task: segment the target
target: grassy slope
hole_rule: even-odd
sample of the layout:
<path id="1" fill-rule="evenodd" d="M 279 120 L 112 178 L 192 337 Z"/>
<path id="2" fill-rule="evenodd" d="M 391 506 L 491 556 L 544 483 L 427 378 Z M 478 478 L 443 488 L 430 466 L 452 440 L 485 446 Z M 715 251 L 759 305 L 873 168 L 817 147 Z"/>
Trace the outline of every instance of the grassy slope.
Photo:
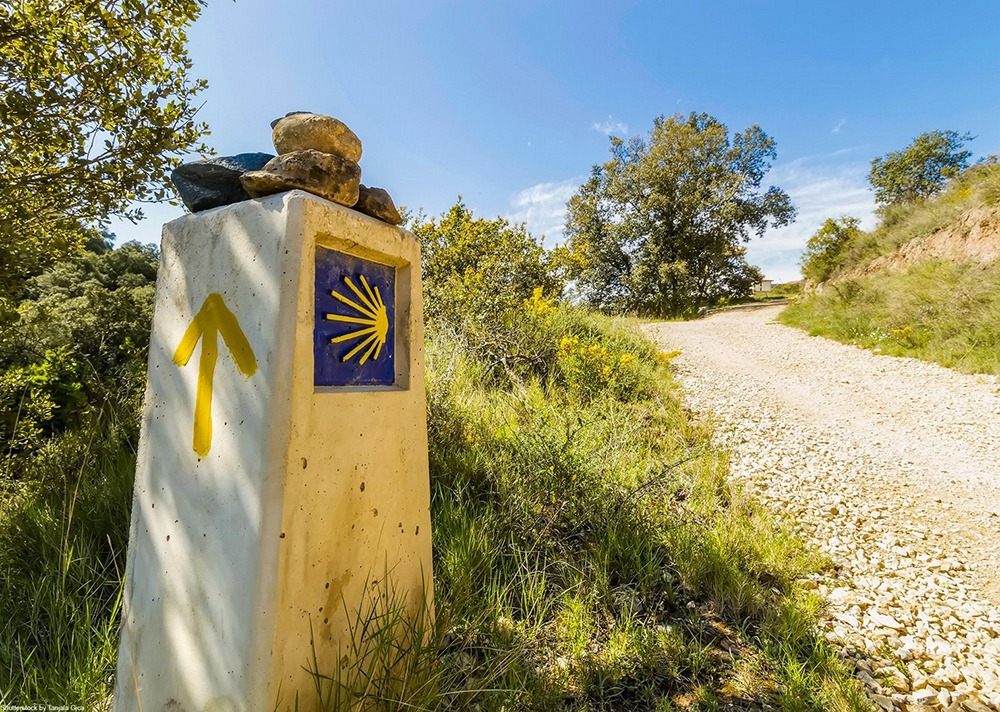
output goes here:
<path id="1" fill-rule="evenodd" d="M 575 310 L 531 312 L 491 343 L 469 343 L 452 334 L 432 330 L 428 343 L 428 396 L 437 626 L 407 669 L 366 682 L 367 696 L 383 709 L 663 709 L 779 706 L 786 709 L 859 709 L 865 706 L 845 668 L 812 629 L 818 604 L 796 581 L 823 565 L 727 480 L 727 456 L 711 444 L 708 426 L 690 420 L 681 407 L 663 356 L 621 324 Z M 134 453 L 117 441 L 111 424 L 89 442 L 55 443 L 35 467 L 77 473 L 50 499 L 24 489 L 0 512 L 0 606 L 7 616 L 0 633 L 0 701 L 95 705 L 108 693 L 116 646 L 117 609 Z"/>
<path id="2" fill-rule="evenodd" d="M 781 707 L 788 710 L 866 708 L 843 664 L 813 631 L 818 602 L 797 581 L 823 565 L 729 482 L 726 454 L 712 445 L 707 425 L 691 421 L 682 408 L 663 356 L 622 323 L 564 308 L 556 312 L 528 314 L 487 342 L 470 343 L 453 334 L 432 330 L 428 342 L 428 396 L 438 638 L 424 650 L 423 674 L 409 668 L 373 683 L 355 676 L 388 709 L 566 710 L 571 709 L 661 710 Z"/>
<path id="3" fill-rule="evenodd" d="M 1000 374 L 1000 265 L 985 266 L 926 260 L 898 273 L 881 273 L 855 278 L 831 280 L 822 293 L 802 298 L 782 312 L 781 321 L 819 335 L 893 355 L 916 357 L 967 372 Z M 918 205 L 892 208 L 886 215 L 882 225 L 871 233 L 865 233 L 842 254 L 840 274 L 860 266 L 909 242 L 950 226 L 969 210 L 1000 205 L 1000 165 L 977 166 L 954 181 L 942 195 Z"/>

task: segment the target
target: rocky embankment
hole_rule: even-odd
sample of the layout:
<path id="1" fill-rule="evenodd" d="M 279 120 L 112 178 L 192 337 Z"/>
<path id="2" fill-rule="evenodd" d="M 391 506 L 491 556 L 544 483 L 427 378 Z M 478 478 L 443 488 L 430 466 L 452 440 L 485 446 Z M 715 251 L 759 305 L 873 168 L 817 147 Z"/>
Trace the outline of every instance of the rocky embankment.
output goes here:
<path id="1" fill-rule="evenodd" d="M 676 366 L 690 408 L 717 421 L 719 437 L 731 448 L 733 476 L 745 482 L 748 492 L 767 503 L 805 539 L 823 551 L 835 565 L 828 575 L 806 582 L 827 600 L 823 634 L 850 659 L 875 704 L 886 710 L 1000 710 L 1000 463 L 1000 398 L 997 379 L 963 375 L 920 361 L 884 357 L 818 338 L 772 322 L 780 307 L 721 315 L 695 322 L 649 325 L 646 332 L 666 349 L 681 349 Z"/>
<path id="2" fill-rule="evenodd" d="M 928 260 L 939 260 L 960 263 L 968 262 L 985 265 L 1000 259 L 1000 207 L 988 208 L 976 208 L 966 212 L 952 224 L 925 236 L 907 242 L 891 253 L 877 257 L 866 264 L 845 271 L 837 275 L 833 281 L 837 281 L 885 272 L 902 271 L 920 262 Z"/>

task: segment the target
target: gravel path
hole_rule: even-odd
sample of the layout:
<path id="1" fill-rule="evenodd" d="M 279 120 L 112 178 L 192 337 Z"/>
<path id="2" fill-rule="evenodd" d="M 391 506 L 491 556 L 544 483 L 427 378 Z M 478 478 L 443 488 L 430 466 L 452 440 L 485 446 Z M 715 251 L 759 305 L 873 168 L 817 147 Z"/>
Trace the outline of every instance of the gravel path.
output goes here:
<path id="1" fill-rule="evenodd" d="M 916 360 L 885 357 L 818 337 L 772 322 L 782 306 L 751 311 L 721 313 L 701 321 L 649 324 L 644 330 L 666 350 L 681 350 L 675 363 L 690 409 L 717 420 L 719 436 L 732 449 L 732 474 L 835 562 L 836 575 L 808 582 L 828 600 L 825 635 L 856 661 L 857 674 L 883 710 L 1000 710 L 1000 381 L 996 377 L 968 376 Z"/>

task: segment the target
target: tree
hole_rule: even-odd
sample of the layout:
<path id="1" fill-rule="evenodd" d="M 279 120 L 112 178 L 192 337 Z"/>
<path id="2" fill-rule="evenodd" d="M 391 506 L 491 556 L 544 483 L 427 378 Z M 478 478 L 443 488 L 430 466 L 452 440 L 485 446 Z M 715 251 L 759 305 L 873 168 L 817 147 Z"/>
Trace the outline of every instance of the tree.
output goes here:
<path id="1" fill-rule="evenodd" d="M 5 450 L 32 451 L 46 443 L 42 435 L 51 435 L 80 424 L 121 402 L 130 402 L 127 420 L 136 412 L 144 384 L 158 256 L 156 247 L 130 242 L 112 250 L 110 237 L 92 241 L 81 254 L 56 262 L 47 271 L 26 281 L 19 306 L 20 319 L 0 330 L 0 444 Z M 0 467 L 0 484 L 4 477 Z"/>
<path id="2" fill-rule="evenodd" d="M 136 220 L 142 217 L 134 202 L 164 199 L 167 172 L 179 162 L 178 156 L 194 151 L 208 151 L 199 139 L 207 132 L 204 124 L 195 122 L 194 98 L 206 83 L 190 79 L 185 28 L 198 17 L 203 4 L 200 0 L 20 0 L 0 6 L 0 199 L 0 298 L 13 294 L 28 277 L 68 254 L 78 253 L 109 215 Z"/>
<path id="3" fill-rule="evenodd" d="M 822 282 L 832 275 L 841 265 L 841 259 L 847 247 L 861 235 L 860 219 L 845 216 L 836 220 L 828 218 L 817 232 L 809 239 L 801 261 L 802 273 L 804 277 L 815 282 Z"/>
<path id="4" fill-rule="evenodd" d="M 555 278 L 545 250 L 526 230 L 524 224 L 512 224 L 502 218 L 491 220 L 476 218 L 459 196 L 459 201 L 438 219 L 416 216 L 409 221 L 409 228 L 421 242 L 425 314 L 429 320 L 446 322 L 455 326 L 470 322 L 489 323 L 523 305 L 523 301 L 531 296 L 535 288 L 541 287 L 547 295 L 556 296 L 562 287 Z"/>
<path id="5" fill-rule="evenodd" d="M 936 130 L 921 134 L 904 150 L 891 152 L 872 160 L 869 180 L 878 203 L 883 206 L 913 202 L 933 195 L 940 191 L 949 180 L 967 167 L 971 152 L 962 148 L 966 142 L 973 140 L 973 136 L 949 130 Z"/>
<path id="6" fill-rule="evenodd" d="M 693 113 L 656 119 L 647 141 L 635 136 L 626 142 L 614 136 L 611 140 L 611 160 L 593 168 L 591 177 L 568 203 L 567 242 L 557 255 L 586 303 L 610 311 L 631 311 L 658 316 L 677 315 L 721 298 L 746 296 L 763 275 L 746 262 L 745 245 L 753 235 L 761 236 L 768 227 L 790 224 L 796 213 L 787 194 L 775 186 L 760 192 L 761 183 L 776 155 L 776 142 L 755 125 L 731 136 L 727 127 L 710 115 Z"/>

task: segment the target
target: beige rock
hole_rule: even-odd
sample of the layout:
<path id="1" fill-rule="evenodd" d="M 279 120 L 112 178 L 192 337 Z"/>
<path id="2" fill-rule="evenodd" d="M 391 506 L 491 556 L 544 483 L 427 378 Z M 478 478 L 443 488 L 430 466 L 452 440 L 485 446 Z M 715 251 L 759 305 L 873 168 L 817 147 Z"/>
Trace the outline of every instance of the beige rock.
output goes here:
<path id="1" fill-rule="evenodd" d="M 923 688 L 916 691 L 911 695 L 911 699 L 918 704 L 923 704 L 928 703 L 936 698 L 937 691 L 931 688 Z"/>
<path id="2" fill-rule="evenodd" d="M 892 712 L 895 708 L 892 698 L 879 694 L 872 695 L 872 700 L 883 710 L 887 712 Z"/>
<path id="3" fill-rule="evenodd" d="M 241 177 L 242 185 L 252 197 L 260 197 L 294 189 L 300 189 L 349 207 L 353 206 L 358 200 L 361 172 L 360 168 L 355 161 L 315 150 L 303 150 L 280 155 L 266 164 L 261 170 L 244 173 Z"/>
<path id="4" fill-rule="evenodd" d="M 940 672 L 938 672 L 930 676 L 929 683 L 933 687 L 941 689 L 953 689 L 955 685 L 948 677 Z"/>
<path id="5" fill-rule="evenodd" d="M 974 698 L 970 698 L 963 701 L 963 705 L 966 711 L 967 712 L 991 712 L 989 707 L 987 707 L 981 700 Z"/>
<path id="6" fill-rule="evenodd" d="M 897 676 L 892 676 L 891 681 L 892 687 L 898 692 L 906 693 L 910 691 L 910 682 L 904 677 L 896 675 Z"/>
<path id="7" fill-rule="evenodd" d="M 362 153 L 362 144 L 357 135 L 345 124 L 337 119 L 328 116 L 304 112 L 294 112 L 272 123 L 272 139 L 278 155 L 306 150 L 314 150 L 335 155 L 356 162 L 360 160 Z"/>
<path id="8" fill-rule="evenodd" d="M 878 613 L 872 613 L 871 616 L 872 621 L 876 624 L 890 629 L 899 630 L 903 630 L 903 625 L 892 616 Z"/>
<path id="9" fill-rule="evenodd" d="M 354 209 L 365 214 L 393 225 L 401 225 L 403 220 L 397 210 L 389 193 L 382 188 L 374 187 L 370 188 L 362 184 L 359 189 L 359 197 Z"/>

